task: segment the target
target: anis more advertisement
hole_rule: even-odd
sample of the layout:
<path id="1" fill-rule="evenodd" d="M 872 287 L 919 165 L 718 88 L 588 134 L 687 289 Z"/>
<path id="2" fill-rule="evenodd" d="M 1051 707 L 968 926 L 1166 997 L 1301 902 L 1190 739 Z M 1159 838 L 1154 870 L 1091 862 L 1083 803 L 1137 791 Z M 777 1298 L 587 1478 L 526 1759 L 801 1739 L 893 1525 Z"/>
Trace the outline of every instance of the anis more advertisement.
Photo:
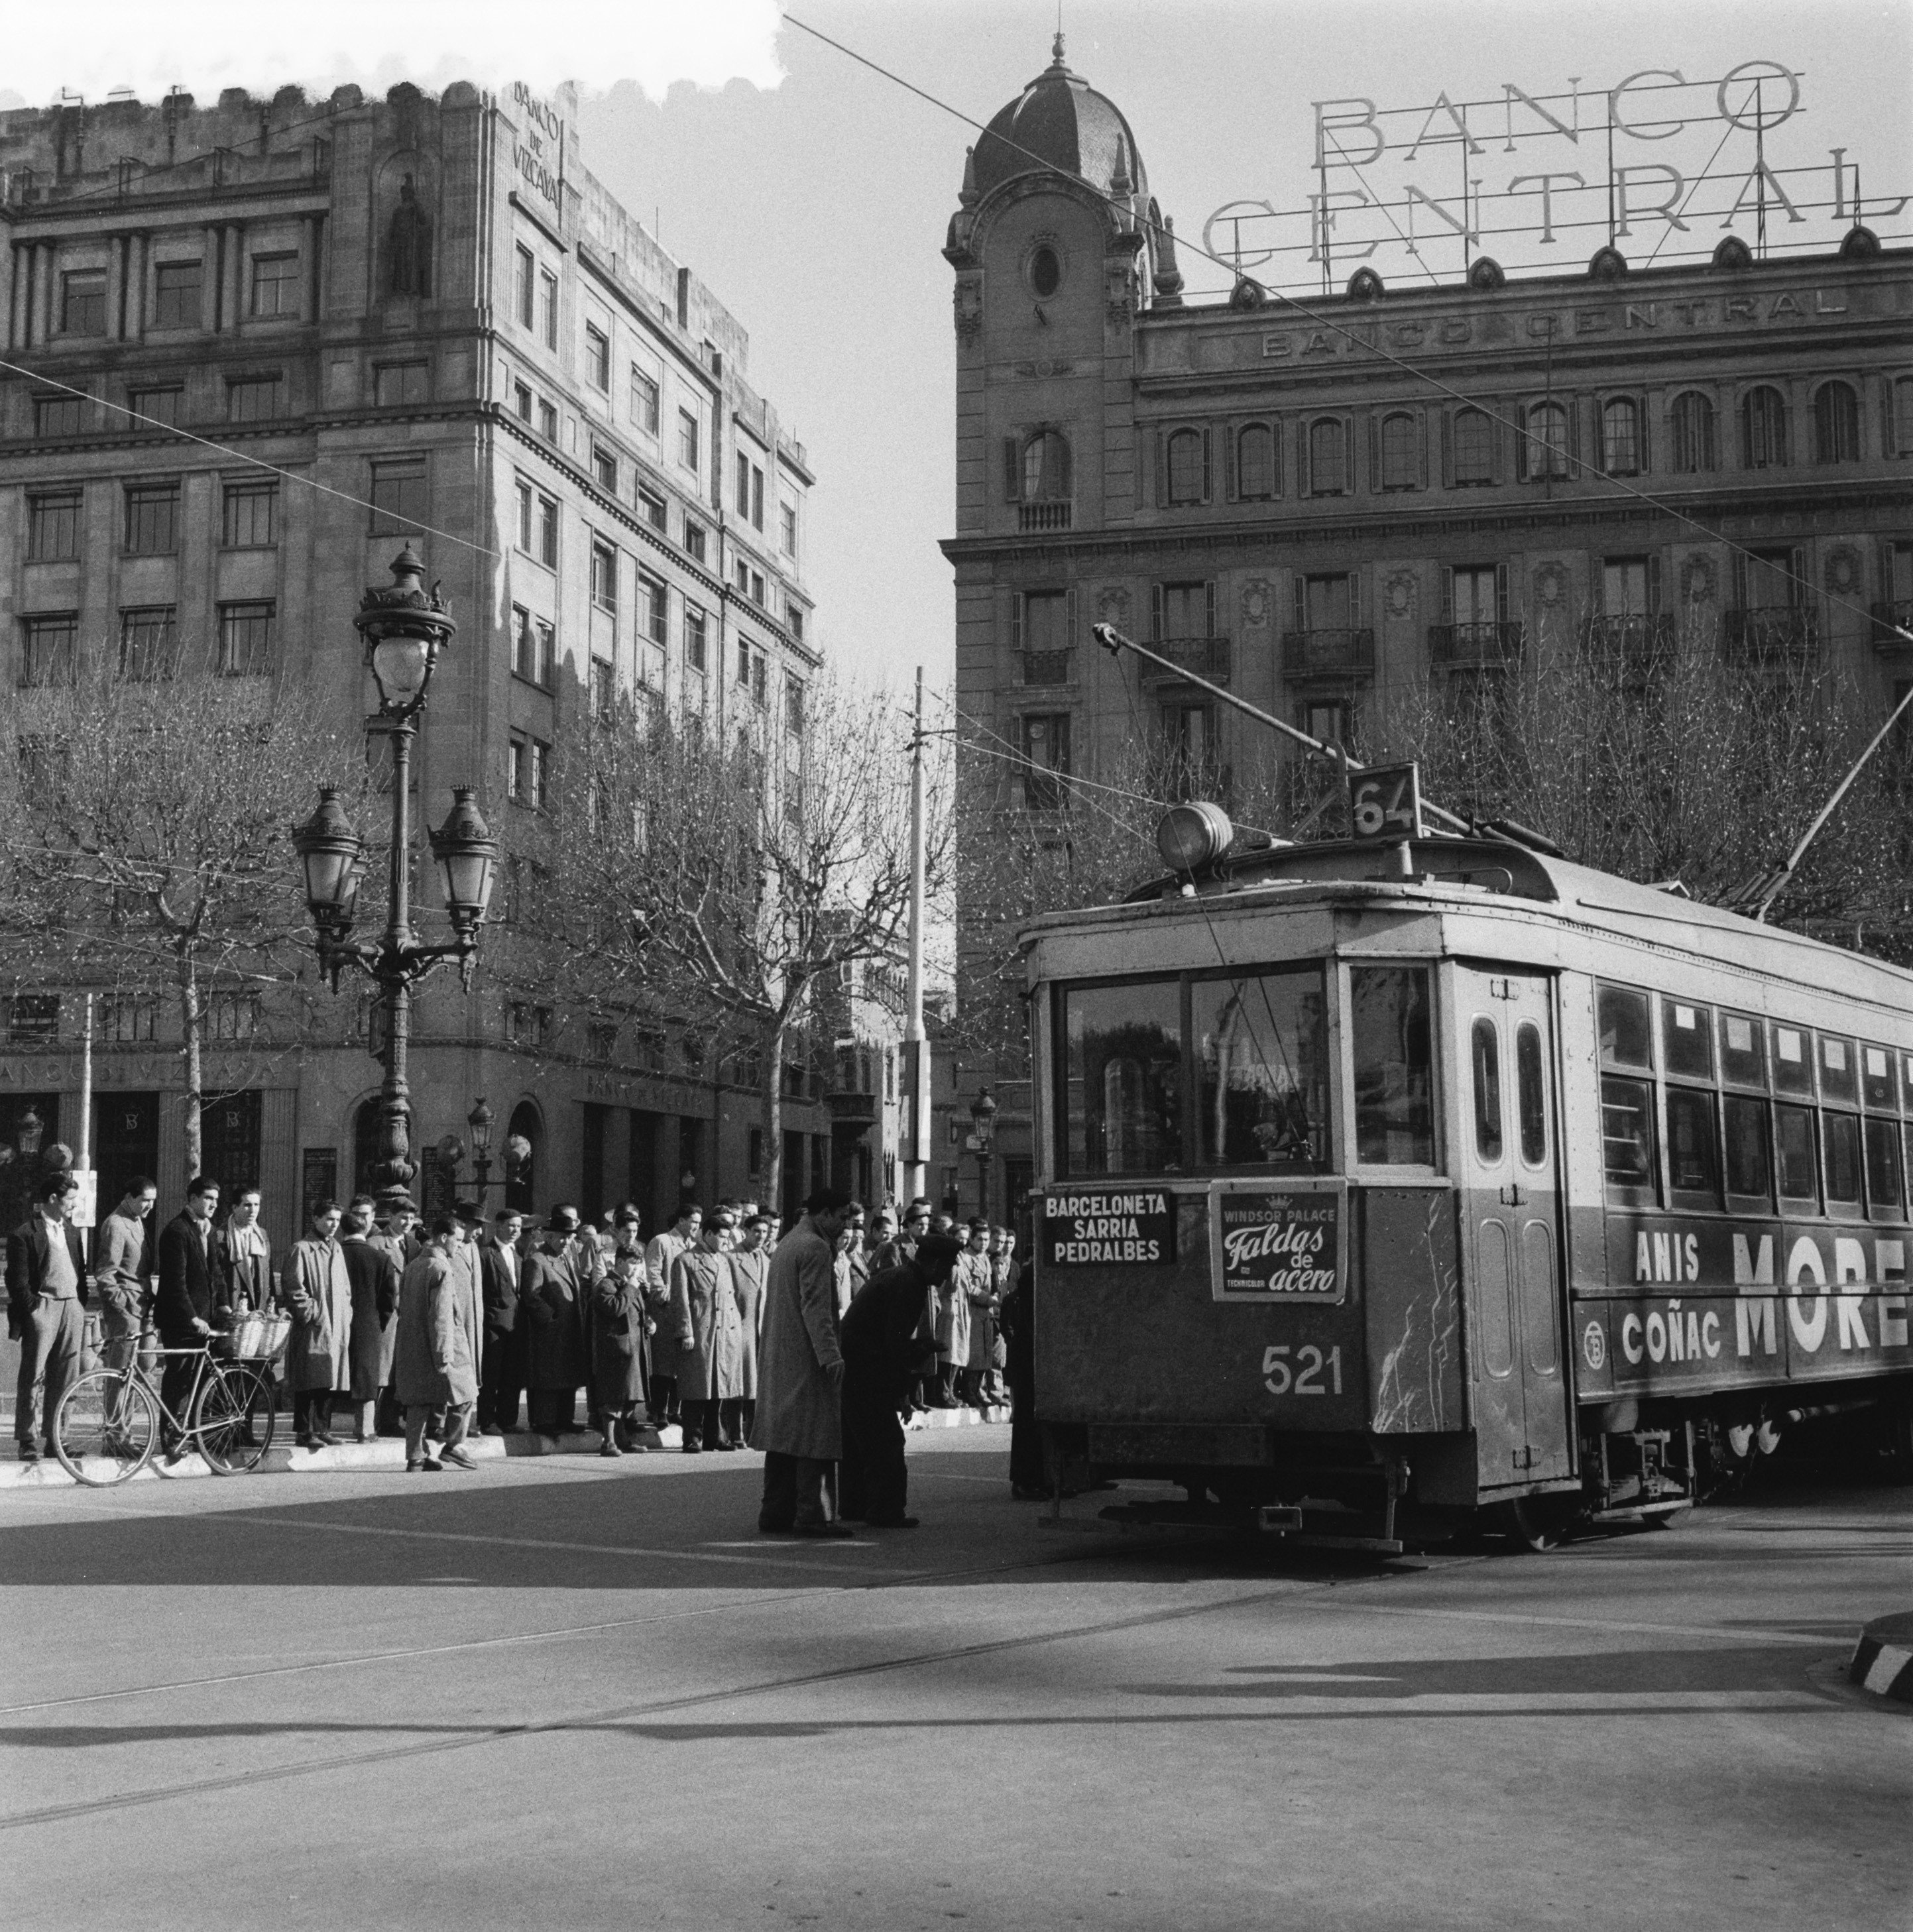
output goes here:
<path id="1" fill-rule="evenodd" d="M 1911 1235 L 1905 1228 L 1610 1214 L 1606 1216 L 1608 1286 L 1605 1292 L 1578 1288 L 1572 1314 L 1578 1385 L 1583 1393 L 1644 1395 L 1692 1393 L 1698 1388 L 1861 1378 L 1913 1367 L 1906 1272 Z"/>
<path id="2" fill-rule="evenodd" d="M 1212 1288 L 1215 1300 L 1277 1305 L 1291 1303 L 1340 1304 L 1347 1298 L 1346 1187 L 1340 1180 L 1300 1179 L 1288 1180 L 1219 1181 L 1212 1184 L 1209 1202 Z"/>

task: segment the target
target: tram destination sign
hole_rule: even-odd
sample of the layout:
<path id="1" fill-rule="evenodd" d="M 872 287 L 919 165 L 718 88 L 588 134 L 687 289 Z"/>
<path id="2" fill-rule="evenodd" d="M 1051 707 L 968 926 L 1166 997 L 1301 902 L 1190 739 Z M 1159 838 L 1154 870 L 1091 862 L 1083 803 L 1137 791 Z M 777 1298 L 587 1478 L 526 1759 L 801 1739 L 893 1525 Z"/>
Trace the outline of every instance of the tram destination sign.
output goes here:
<path id="1" fill-rule="evenodd" d="M 1142 1187 L 1052 1193 L 1044 1197 L 1042 1258 L 1046 1268 L 1094 1265 L 1152 1265 L 1173 1263 L 1176 1257 L 1176 1199 L 1165 1189 Z"/>
<path id="2" fill-rule="evenodd" d="M 1302 1179 L 1290 1181 L 1223 1181 L 1212 1185 L 1210 1198 L 1211 1274 L 1214 1299 L 1274 1305 L 1290 1303 L 1341 1303 L 1347 1296 L 1346 1191 L 1341 1181 Z"/>

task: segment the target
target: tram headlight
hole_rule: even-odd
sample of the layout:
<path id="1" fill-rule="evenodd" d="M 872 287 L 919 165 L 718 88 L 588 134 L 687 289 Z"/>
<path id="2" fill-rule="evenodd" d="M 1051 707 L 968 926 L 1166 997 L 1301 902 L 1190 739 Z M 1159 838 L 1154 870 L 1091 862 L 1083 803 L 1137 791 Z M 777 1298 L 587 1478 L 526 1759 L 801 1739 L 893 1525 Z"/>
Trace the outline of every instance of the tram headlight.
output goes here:
<path id="1" fill-rule="evenodd" d="M 1156 843 L 1164 865 L 1174 873 L 1197 874 L 1214 866 L 1233 842 L 1233 826 L 1223 808 L 1212 802 L 1201 801 L 1173 806 L 1164 814 L 1157 827 Z"/>

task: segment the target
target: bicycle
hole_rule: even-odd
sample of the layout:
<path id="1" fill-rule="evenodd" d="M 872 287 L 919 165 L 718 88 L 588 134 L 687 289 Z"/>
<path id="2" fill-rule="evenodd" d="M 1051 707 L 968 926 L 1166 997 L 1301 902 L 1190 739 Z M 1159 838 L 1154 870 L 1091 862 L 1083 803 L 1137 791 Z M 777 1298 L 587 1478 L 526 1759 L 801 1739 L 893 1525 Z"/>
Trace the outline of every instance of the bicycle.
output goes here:
<path id="1" fill-rule="evenodd" d="M 273 1385 L 254 1360 L 216 1360 L 209 1341 L 194 1347 L 151 1350 L 135 1347 L 126 1366 L 100 1366 L 81 1375 L 65 1392 L 53 1419 L 52 1439 L 59 1462 L 80 1484 L 110 1487 L 131 1479 L 151 1461 L 160 1439 L 162 1418 L 171 1439 L 170 1460 L 195 1447 L 215 1474 L 232 1476 L 257 1468 L 271 1444 L 276 1417 Z M 145 1362 L 156 1358 L 196 1358 L 193 1382 L 182 1405 L 184 1420 L 167 1406 Z"/>

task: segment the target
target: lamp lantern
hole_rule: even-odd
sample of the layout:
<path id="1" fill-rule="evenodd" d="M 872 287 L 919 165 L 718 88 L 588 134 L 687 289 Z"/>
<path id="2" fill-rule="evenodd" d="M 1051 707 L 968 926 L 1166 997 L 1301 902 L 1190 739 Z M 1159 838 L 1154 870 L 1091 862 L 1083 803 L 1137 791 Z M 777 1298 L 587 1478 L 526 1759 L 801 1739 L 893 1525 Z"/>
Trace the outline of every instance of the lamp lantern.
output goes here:
<path id="1" fill-rule="evenodd" d="M 408 543 L 391 566 L 392 584 L 367 588 L 354 622 L 364 640 L 365 661 L 378 686 L 381 716 L 392 721 L 407 720 L 422 708 L 440 652 L 449 646 L 458 627 L 435 584 L 429 591 L 423 585 L 424 564 Z"/>
<path id="2" fill-rule="evenodd" d="M 430 833 L 430 843 L 441 872 L 444 902 L 455 933 L 461 940 L 468 940 L 483 920 L 492 890 L 500 849 L 477 807 L 473 788 L 455 788 L 455 806 L 443 826 Z"/>

